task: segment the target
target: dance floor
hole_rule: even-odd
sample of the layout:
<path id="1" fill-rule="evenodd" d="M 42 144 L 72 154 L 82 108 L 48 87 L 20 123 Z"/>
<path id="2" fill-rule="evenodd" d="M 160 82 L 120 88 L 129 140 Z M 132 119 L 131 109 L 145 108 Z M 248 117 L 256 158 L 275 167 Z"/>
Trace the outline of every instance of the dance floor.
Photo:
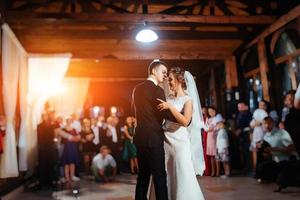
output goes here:
<path id="1" fill-rule="evenodd" d="M 136 176 L 125 174 L 118 176 L 116 182 L 104 184 L 95 183 L 91 178 L 85 177 L 79 182 L 75 184 L 65 186 L 58 191 L 47 190 L 31 191 L 24 191 L 10 198 L 12 199 L 33 200 L 59 199 L 64 200 L 74 199 L 89 200 L 133 200 L 134 190 L 135 190 Z M 206 177 L 200 177 L 199 180 L 200 185 L 206 199 L 209 200 L 221 199 L 228 200 L 236 199 L 251 200 L 258 200 L 262 199 L 265 200 L 300 199 L 300 188 L 292 187 L 286 189 L 281 193 L 274 193 L 273 191 L 277 186 L 273 184 L 258 184 L 253 178 L 234 176 L 226 179 Z M 78 191 L 77 195 L 72 192 Z"/>

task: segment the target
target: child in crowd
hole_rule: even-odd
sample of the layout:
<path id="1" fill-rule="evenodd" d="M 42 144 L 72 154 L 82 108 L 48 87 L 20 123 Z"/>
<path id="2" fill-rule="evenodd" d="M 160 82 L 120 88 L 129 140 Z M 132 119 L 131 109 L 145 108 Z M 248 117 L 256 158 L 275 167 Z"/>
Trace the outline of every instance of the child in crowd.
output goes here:
<path id="1" fill-rule="evenodd" d="M 220 161 L 221 163 L 222 161 L 225 174 L 226 175 L 220 176 L 223 178 L 227 178 L 230 174 L 230 165 L 229 160 L 230 162 L 229 147 L 229 140 L 227 132 L 225 128 L 224 120 L 220 114 L 219 114 L 215 117 L 214 121 L 216 125 L 217 130 L 216 147 L 217 149 L 215 158 L 217 162 L 216 169 L 216 176 L 219 176 L 220 172 Z"/>

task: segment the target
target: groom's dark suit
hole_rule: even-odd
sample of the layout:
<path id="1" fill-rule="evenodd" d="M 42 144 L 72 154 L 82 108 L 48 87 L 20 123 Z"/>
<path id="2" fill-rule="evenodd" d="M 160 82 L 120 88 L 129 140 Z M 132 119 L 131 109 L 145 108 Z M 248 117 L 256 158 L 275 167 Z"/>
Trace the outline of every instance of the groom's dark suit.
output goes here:
<path id="1" fill-rule="evenodd" d="M 165 100 L 165 95 L 163 89 L 155 85 L 151 80 L 146 80 L 146 81 L 136 86 L 133 92 L 133 97 L 137 122 L 137 126 L 135 130 L 134 142 L 137 147 L 138 154 L 139 170 L 140 170 L 138 176 L 135 197 L 136 200 L 146 200 L 150 176 L 152 173 L 155 188 L 156 200 L 167 200 L 168 198 L 166 182 L 165 159 L 163 144 L 164 136 L 162 125 L 163 120 L 166 116 L 171 117 L 169 111 L 159 112 L 157 107 L 160 102 L 156 99 L 158 98 Z"/>

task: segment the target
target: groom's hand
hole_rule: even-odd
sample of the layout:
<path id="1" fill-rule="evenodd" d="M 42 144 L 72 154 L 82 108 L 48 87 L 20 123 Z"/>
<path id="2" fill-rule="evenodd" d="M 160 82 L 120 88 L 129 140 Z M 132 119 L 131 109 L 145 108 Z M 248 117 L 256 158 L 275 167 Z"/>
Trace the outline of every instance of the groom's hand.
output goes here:
<path id="1" fill-rule="evenodd" d="M 169 104 L 165 101 L 161 99 L 158 98 L 156 99 L 162 103 L 158 104 L 157 109 L 158 107 L 159 111 L 165 110 L 169 109 Z"/>

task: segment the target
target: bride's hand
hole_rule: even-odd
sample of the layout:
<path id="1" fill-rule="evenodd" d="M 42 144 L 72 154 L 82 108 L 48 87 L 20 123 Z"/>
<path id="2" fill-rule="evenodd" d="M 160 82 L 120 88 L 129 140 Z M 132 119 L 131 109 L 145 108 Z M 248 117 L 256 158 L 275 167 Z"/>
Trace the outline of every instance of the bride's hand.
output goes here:
<path id="1" fill-rule="evenodd" d="M 158 98 L 156 99 L 161 102 L 157 107 L 159 110 L 160 111 L 169 109 L 169 103 Z"/>

